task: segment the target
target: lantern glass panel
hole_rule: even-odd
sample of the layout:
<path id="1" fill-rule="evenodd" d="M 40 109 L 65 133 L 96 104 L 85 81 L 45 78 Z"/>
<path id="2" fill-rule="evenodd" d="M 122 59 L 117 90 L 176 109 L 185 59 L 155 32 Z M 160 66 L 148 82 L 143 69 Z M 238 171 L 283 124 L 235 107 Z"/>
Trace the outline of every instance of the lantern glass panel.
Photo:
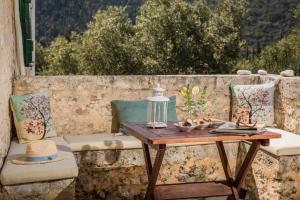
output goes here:
<path id="1" fill-rule="evenodd" d="M 148 103 L 147 118 L 147 126 L 153 128 L 162 128 L 167 127 L 167 116 L 168 104 L 169 98 L 162 95 L 165 90 L 163 88 L 162 89 L 158 83 L 155 89 L 154 87 L 153 94 L 153 96 L 147 98 Z"/>
<path id="2" fill-rule="evenodd" d="M 147 123 L 148 127 L 155 128 L 162 128 L 167 127 L 167 115 L 168 105 L 168 101 L 148 101 L 148 108 L 147 112 L 148 114 L 147 119 Z"/>

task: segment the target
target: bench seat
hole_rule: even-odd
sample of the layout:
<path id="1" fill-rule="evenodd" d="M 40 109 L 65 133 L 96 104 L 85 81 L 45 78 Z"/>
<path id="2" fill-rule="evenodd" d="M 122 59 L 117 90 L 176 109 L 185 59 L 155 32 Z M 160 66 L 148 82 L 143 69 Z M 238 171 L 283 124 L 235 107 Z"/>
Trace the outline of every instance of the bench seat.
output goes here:
<path id="1" fill-rule="evenodd" d="M 131 149 L 142 148 L 142 144 L 139 140 L 132 136 L 124 136 L 116 135 L 109 133 L 99 133 L 101 134 L 85 135 L 64 136 L 66 141 L 69 145 L 72 151 L 76 152 L 77 151 L 102 150 L 117 149 Z M 300 136 L 290 132 L 279 129 L 273 128 L 268 128 L 268 130 L 274 132 L 282 134 L 282 138 L 278 139 L 270 139 L 270 146 L 263 146 L 260 148 L 277 156 L 300 155 Z M 174 146 L 188 146 L 206 144 L 210 144 L 213 142 L 198 142 L 196 143 L 180 143 L 168 145 L 169 147 Z M 248 140 L 244 142 L 249 143 Z M 234 142 L 233 140 L 228 142 Z"/>
<path id="2" fill-rule="evenodd" d="M 285 156 L 300 155 L 300 135 L 295 134 L 281 129 L 273 128 L 267 128 L 267 130 L 272 132 L 279 133 L 283 136 L 279 139 L 271 139 L 270 141 L 270 145 L 268 146 L 262 146 L 261 148 L 277 156 Z"/>
<path id="3" fill-rule="evenodd" d="M 26 144 L 20 144 L 14 141 L 12 142 L 5 162 L 0 176 L 0 180 L 3 186 L 10 185 L 22 184 L 26 183 L 41 182 L 53 180 L 68 179 L 73 178 L 78 176 L 78 169 L 75 158 L 71 150 L 65 140 L 61 137 L 48 138 L 52 140 L 57 144 L 58 151 L 66 155 L 66 159 L 61 161 L 50 163 L 45 164 L 27 165 L 18 165 L 11 163 L 11 159 L 12 160 L 21 155 L 26 151 Z"/>
<path id="4" fill-rule="evenodd" d="M 142 146 L 141 142 L 132 136 L 115 135 L 110 133 L 99 133 L 101 134 L 81 135 L 72 135 L 64 136 L 64 138 L 69 145 L 72 151 L 82 151 L 99 150 L 120 149 L 131 149 L 142 148 Z"/>
<path id="5" fill-rule="evenodd" d="M 64 136 L 64 137 L 66 141 L 69 145 L 72 151 L 76 152 L 77 151 L 85 151 L 98 150 L 121 149 L 135 149 L 142 148 L 142 144 L 141 141 L 132 136 L 116 135 L 115 135 L 111 133 L 98 133 L 100 134 L 82 135 L 73 135 Z M 211 144 L 215 142 L 194 142 L 192 143 L 184 143 L 168 144 L 167 146 L 169 147 L 190 146 L 196 145 Z M 233 141 L 225 141 L 228 142 L 235 142 Z"/>

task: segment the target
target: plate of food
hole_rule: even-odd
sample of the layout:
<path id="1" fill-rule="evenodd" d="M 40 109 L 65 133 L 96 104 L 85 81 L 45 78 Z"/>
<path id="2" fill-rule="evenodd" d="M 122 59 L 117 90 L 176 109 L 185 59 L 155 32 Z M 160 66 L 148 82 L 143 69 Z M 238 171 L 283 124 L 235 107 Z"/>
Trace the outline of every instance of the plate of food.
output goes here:
<path id="1" fill-rule="evenodd" d="M 207 128 L 209 127 L 210 128 L 215 128 L 225 123 L 225 121 L 219 119 L 206 117 L 200 117 L 199 119 L 198 117 L 197 123 L 200 125 L 196 128 L 200 129 Z"/>
<path id="2" fill-rule="evenodd" d="M 195 129 L 203 129 L 209 126 L 209 123 L 201 123 L 200 125 L 199 121 L 195 120 L 187 119 L 187 120 L 173 124 L 181 131 L 184 132 L 190 132 Z"/>
<path id="3" fill-rule="evenodd" d="M 197 126 L 197 125 L 193 120 L 189 119 L 187 119 L 187 120 L 179 122 L 174 124 L 176 128 L 180 130 L 182 132 L 190 132 L 196 128 Z"/>

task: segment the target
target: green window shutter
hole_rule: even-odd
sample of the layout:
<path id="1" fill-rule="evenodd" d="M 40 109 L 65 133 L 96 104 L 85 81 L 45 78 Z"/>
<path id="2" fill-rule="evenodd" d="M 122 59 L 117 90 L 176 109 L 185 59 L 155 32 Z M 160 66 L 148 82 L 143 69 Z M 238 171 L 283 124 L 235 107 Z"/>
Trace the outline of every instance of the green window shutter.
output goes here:
<path id="1" fill-rule="evenodd" d="M 31 25 L 30 14 L 29 5 L 31 2 L 31 0 L 19 0 L 20 19 L 21 23 L 22 36 L 23 48 L 24 58 L 24 62 L 25 66 L 28 66 L 31 62 L 32 64 L 32 58 L 33 44 L 31 30 Z"/>

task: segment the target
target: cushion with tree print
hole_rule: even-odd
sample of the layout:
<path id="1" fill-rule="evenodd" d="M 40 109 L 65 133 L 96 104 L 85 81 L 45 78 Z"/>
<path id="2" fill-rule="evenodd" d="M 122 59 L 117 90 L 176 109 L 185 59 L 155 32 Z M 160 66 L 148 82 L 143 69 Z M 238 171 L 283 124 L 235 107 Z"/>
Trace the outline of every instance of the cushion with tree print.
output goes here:
<path id="1" fill-rule="evenodd" d="M 38 140 L 42 139 L 46 137 L 55 137 L 56 135 L 54 130 L 52 117 L 51 113 L 50 104 L 48 93 L 43 93 L 31 94 L 20 96 L 11 96 L 11 106 L 13 111 L 15 126 L 16 126 L 17 134 L 20 143 L 24 143 L 29 142 L 34 140 Z"/>
<path id="2" fill-rule="evenodd" d="M 265 124 L 268 126 L 274 126 L 274 97 L 275 83 L 264 83 L 266 84 L 254 85 L 237 85 L 231 84 L 232 94 L 232 120 L 235 121 L 240 118 L 241 122 L 248 123 L 256 123 L 254 122 Z"/>

